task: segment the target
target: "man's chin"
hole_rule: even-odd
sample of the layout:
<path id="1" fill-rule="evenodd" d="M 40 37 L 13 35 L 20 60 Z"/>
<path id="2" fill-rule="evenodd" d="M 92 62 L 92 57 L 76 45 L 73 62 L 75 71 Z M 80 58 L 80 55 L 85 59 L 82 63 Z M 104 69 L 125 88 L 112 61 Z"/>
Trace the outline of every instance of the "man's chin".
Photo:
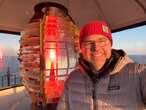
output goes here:
<path id="1" fill-rule="evenodd" d="M 104 64 L 106 60 L 104 58 L 103 60 L 99 59 L 95 59 L 96 62 L 92 63 L 94 64 L 94 67 L 97 71 L 101 69 Z M 97 62 L 98 62 L 98 63 L 97 64 Z"/>

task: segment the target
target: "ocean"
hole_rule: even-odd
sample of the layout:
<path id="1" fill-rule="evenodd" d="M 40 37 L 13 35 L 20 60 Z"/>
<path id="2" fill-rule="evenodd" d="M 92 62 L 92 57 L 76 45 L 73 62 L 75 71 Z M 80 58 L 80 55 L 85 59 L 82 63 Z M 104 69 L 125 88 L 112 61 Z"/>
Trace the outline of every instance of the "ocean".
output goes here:
<path id="1" fill-rule="evenodd" d="M 128 56 L 136 62 L 142 64 L 146 64 L 146 55 L 130 55 Z"/>

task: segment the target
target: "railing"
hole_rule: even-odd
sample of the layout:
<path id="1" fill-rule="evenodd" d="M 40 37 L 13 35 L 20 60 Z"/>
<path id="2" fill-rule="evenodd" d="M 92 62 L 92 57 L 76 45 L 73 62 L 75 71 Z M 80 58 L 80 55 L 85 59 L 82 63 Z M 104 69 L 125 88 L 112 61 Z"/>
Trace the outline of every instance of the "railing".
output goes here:
<path id="1" fill-rule="evenodd" d="M 0 89 L 10 87 L 16 86 L 22 84 L 20 78 L 20 76 L 16 74 L 12 74 L 14 75 L 10 74 L 12 75 L 6 74 L 2 75 L 0 75 Z"/>

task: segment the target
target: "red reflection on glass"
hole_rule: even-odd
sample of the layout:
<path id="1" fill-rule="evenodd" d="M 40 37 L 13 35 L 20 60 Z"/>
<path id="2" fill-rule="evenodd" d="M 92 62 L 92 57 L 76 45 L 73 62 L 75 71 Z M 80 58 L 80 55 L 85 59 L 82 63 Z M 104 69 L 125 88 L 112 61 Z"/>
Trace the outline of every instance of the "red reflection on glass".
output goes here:
<path id="1" fill-rule="evenodd" d="M 45 41 L 47 41 L 54 40 L 56 36 L 57 23 L 56 16 L 48 16 L 46 17 L 45 28 L 44 26 L 45 30 L 44 29 L 45 36 Z"/>
<path id="2" fill-rule="evenodd" d="M 47 16 L 46 19 L 44 29 L 44 51 L 45 55 L 44 53 L 45 61 L 45 85 L 44 83 L 45 93 L 48 100 L 53 101 L 58 100 L 59 96 L 60 97 L 63 90 L 64 85 L 64 81 L 62 80 L 58 80 L 58 51 L 57 36 L 58 38 L 57 33 L 57 20 L 56 16 Z"/>

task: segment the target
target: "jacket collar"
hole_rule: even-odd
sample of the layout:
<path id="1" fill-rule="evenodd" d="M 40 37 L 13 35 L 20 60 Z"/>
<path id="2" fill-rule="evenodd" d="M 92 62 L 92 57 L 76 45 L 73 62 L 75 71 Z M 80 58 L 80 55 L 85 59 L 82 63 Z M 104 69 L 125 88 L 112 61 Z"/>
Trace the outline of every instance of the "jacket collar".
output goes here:
<path id="1" fill-rule="evenodd" d="M 106 63 L 101 70 L 96 73 L 93 72 L 91 68 L 92 64 L 91 66 L 90 63 L 88 63 L 84 58 L 83 60 L 80 56 L 79 61 L 79 63 L 86 72 L 96 74 L 94 75 L 98 74 L 99 75 L 98 77 L 100 77 L 100 75 L 99 74 L 102 73 L 100 74 L 104 73 L 106 74 L 107 73 L 111 75 L 113 75 L 119 73 L 119 72 L 123 67 L 129 63 L 132 63 L 133 61 L 133 60 L 129 58 L 127 54 L 122 50 L 118 50 L 112 49 L 112 55 L 110 59 Z"/>
<path id="2" fill-rule="evenodd" d="M 135 62 L 130 58 L 129 58 L 127 54 L 125 54 L 125 55 L 120 57 L 115 66 L 113 70 L 113 71 L 110 72 L 110 75 L 118 74 L 127 64 Z M 124 52 L 124 51 L 123 50 L 123 52 Z"/>

